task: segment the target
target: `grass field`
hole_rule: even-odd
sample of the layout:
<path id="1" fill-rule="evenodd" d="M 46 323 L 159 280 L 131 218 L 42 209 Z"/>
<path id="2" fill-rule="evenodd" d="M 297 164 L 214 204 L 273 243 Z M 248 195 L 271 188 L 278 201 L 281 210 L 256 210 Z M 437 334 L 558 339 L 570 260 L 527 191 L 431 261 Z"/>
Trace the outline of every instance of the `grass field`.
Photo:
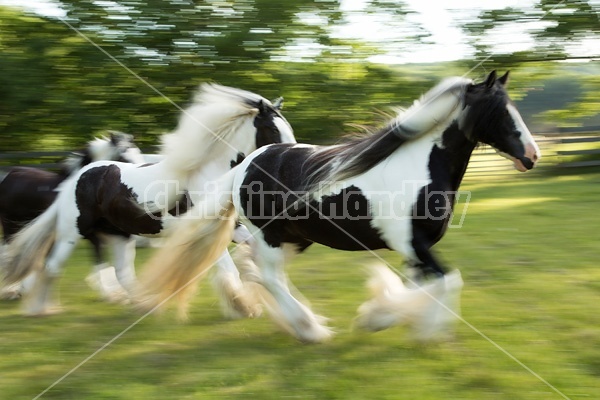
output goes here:
<path id="1" fill-rule="evenodd" d="M 465 284 L 462 297 L 463 316 L 468 324 L 459 323 L 455 340 L 428 346 L 410 342 L 403 327 L 372 334 L 352 331 L 351 326 L 358 305 L 367 299 L 364 266 L 374 261 L 374 255 L 336 251 L 316 246 L 297 258 L 289 270 L 293 282 L 311 302 L 315 311 L 328 317 L 337 334 L 331 342 L 319 345 L 303 345 L 280 331 L 265 317 L 254 320 L 225 321 L 221 318 L 213 291 L 205 281 L 193 305 L 189 323 L 178 323 L 173 313 L 149 317 L 130 327 L 140 316 L 121 306 L 102 303 L 83 281 L 90 264 L 88 248 L 80 248 L 70 261 L 61 284 L 62 314 L 45 318 L 21 318 L 16 302 L 0 302 L 0 399 L 34 398 L 98 350 L 103 349 L 41 396 L 45 399 L 426 399 L 599 399 L 600 391 L 600 173 L 557 177 L 538 175 L 518 176 L 511 182 L 470 183 L 461 189 L 473 191 L 462 228 L 451 229 L 436 249 L 443 262 L 461 270 Z M 402 260 L 388 251 L 378 253 L 399 268 Z M 144 249 L 138 254 L 138 265 L 152 252 Z"/>

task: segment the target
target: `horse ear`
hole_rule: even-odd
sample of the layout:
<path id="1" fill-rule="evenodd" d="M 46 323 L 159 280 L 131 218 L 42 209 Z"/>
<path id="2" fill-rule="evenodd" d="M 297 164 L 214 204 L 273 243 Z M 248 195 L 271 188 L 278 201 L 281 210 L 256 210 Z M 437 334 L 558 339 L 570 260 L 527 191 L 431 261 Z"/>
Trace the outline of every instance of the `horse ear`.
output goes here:
<path id="1" fill-rule="evenodd" d="M 511 71 L 507 71 L 503 76 L 498 79 L 498 80 L 503 86 L 507 86 L 508 79 L 509 77 L 509 72 Z"/>
<path id="2" fill-rule="evenodd" d="M 485 83 L 485 87 L 487 88 L 491 88 L 494 84 L 496 80 L 497 75 L 496 70 L 493 70 L 488 76 L 486 79 Z"/>
<path id="3" fill-rule="evenodd" d="M 258 101 L 258 108 L 260 113 L 263 114 L 267 113 L 268 107 L 262 99 Z"/>
<path id="4" fill-rule="evenodd" d="M 111 131 L 109 134 L 110 143 L 114 146 L 118 145 L 119 140 L 117 135 L 115 134 L 116 133 Z"/>
<path id="5" fill-rule="evenodd" d="M 284 98 L 283 97 L 279 97 L 273 101 L 273 107 L 277 110 L 279 111 L 280 110 L 283 108 L 283 102 Z"/>
<path id="6" fill-rule="evenodd" d="M 110 138 L 111 144 L 115 145 L 113 146 L 117 146 L 121 143 L 124 142 L 132 142 L 133 140 L 133 135 L 125 133 L 119 131 L 115 131 L 111 130 L 112 131 L 108 131 Z"/>
<path id="7" fill-rule="evenodd" d="M 123 140 L 123 138 L 124 134 L 118 131 L 114 131 L 110 130 L 112 131 L 108 131 L 110 139 L 111 144 L 115 145 L 116 147 L 119 143 L 119 142 Z"/>

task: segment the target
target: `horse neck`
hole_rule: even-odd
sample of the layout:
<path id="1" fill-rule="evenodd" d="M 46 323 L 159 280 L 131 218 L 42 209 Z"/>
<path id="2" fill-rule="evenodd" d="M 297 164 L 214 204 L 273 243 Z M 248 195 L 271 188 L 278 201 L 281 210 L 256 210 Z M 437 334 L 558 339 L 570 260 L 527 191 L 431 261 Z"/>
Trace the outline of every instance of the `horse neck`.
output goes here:
<path id="1" fill-rule="evenodd" d="M 466 134 L 459 127 L 456 121 L 445 129 L 441 136 L 441 146 L 438 146 L 438 150 L 433 152 L 432 156 L 439 165 L 442 168 L 449 174 L 451 189 L 456 191 L 461 183 L 467 168 L 471 155 L 477 144 L 467 138 Z"/>
<path id="2" fill-rule="evenodd" d="M 176 175 L 192 176 L 210 164 L 219 164 L 228 165 L 231 159 L 235 160 L 238 153 L 248 154 L 255 149 L 255 135 L 249 134 L 256 131 L 250 117 L 239 117 L 232 119 L 231 112 L 228 114 L 218 109 L 208 108 L 195 119 L 186 114 L 180 122 L 176 132 L 163 136 L 163 150 L 161 154 L 165 157 L 162 163 Z M 199 118 L 203 115 L 210 115 L 209 111 L 214 111 L 215 118 Z"/>

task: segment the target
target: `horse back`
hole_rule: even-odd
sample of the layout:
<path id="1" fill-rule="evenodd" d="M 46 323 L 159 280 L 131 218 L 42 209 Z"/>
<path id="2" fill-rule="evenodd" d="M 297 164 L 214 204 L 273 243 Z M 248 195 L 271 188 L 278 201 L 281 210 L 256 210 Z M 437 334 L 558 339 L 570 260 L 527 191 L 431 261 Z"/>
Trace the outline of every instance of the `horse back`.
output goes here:
<path id="1" fill-rule="evenodd" d="M 358 187 L 345 187 L 338 193 L 322 197 L 319 201 L 307 195 L 309 175 L 317 166 L 311 164 L 315 146 L 282 144 L 270 146 L 259 154 L 244 162 L 245 172 L 243 180 L 237 187 L 239 205 L 242 209 L 242 215 L 262 231 L 265 240 L 271 247 L 280 247 L 282 243 L 294 243 L 302 250 L 315 242 L 337 249 L 348 250 L 360 250 L 386 248 L 386 244 L 371 223 L 370 207 L 367 199 Z"/>
<path id="2" fill-rule="evenodd" d="M 51 172 L 34 168 L 22 167 L 15 167 L 9 171 L 5 178 L 0 183 L 0 213 L 4 214 L 8 214 L 20 221 L 27 222 L 34 218 L 42 212 L 53 202 L 57 195 L 56 188 L 65 179 L 61 175 Z"/>

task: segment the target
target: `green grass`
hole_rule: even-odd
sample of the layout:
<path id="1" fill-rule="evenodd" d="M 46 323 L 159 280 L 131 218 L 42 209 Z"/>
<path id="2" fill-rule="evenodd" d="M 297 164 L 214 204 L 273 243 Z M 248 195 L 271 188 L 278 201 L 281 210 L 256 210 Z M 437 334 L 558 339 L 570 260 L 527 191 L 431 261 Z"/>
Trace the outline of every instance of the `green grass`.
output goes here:
<path id="1" fill-rule="evenodd" d="M 319 345 L 303 345 L 280 331 L 265 317 L 254 320 L 223 321 L 210 286 L 204 281 L 193 305 L 189 323 L 178 323 L 172 313 L 145 318 L 45 394 L 44 399 L 435 399 L 561 399 L 560 395 L 497 347 L 498 346 L 571 399 L 600 399 L 600 234 L 600 173 L 581 176 L 544 177 L 540 175 L 520 176 L 510 183 L 470 184 L 461 189 L 473 191 L 463 227 L 450 230 L 435 249 L 446 265 L 461 269 L 465 285 L 462 296 L 463 317 L 471 326 L 459 324 L 455 340 L 426 347 L 410 342 L 403 327 L 372 334 L 350 330 L 357 306 L 367 298 L 364 267 L 376 259 L 370 254 L 335 251 L 317 245 L 295 259 L 289 270 L 293 282 L 311 302 L 315 311 L 328 317 L 337 334 L 331 342 Z M 61 299 L 66 312 L 48 318 L 26 318 L 19 316 L 18 303 L 0 302 L 0 399 L 24 399 L 36 396 L 141 317 L 126 308 L 101 302 L 82 280 L 89 271 L 90 260 L 88 248 L 80 248 L 72 258 L 61 282 Z M 401 258 L 389 252 L 378 253 L 400 268 Z M 137 260 L 141 264 L 152 250 L 141 250 Z"/>

